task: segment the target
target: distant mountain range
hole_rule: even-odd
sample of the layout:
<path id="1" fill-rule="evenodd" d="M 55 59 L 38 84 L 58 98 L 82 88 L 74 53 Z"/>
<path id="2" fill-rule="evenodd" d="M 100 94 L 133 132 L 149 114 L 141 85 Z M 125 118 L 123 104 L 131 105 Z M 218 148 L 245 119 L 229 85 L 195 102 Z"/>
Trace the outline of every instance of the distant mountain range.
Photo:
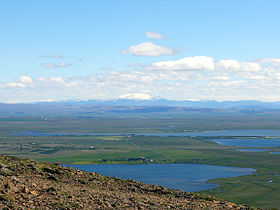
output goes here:
<path id="1" fill-rule="evenodd" d="M 185 107 L 202 108 L 223 109 L 235 108 L 256 109 L 280 109 L 280 102 L 265 102 L 253 100 L 228 101 L 205 100 L 195 101 L 189 100 L 179 101 L 175 100 L 159 99 L 144 100 L 134 99 L 113 99 L 109 100 L 72 100 L 53 102 L 38 102 L 35 104 L 57 104 L 80 105 L 87 105 L 91 104 L 91 105 L 114 106 L 164 106 Z"/>
<path id="2" fill-rule="evenodd" d="M 115 99 L 111 100 L 89 100 L 85 101 L 79 100 L 73 100 L 53 102 L 20 103 L 16 104 L 0 103 L 0 116 L 72 116 L 85 118 L 94 117 L 105 117 L 146 116 L 150 117 L 151 116 L 183 116 L 195 114 L 196 115 L 200 114 L 202 115 L 209 114 L 213 115 L 228 114 L 232 115 L 247 114 L 265 114 L 276 115 L 280 114 L 280 102 L 266 102 L 245 100 L 241 101 L 225 101 L 221 102 L 213 100 L 197 101 L 188 101 L 190 100 L 181 101 L 161 99 L 142 100 L 136 99 Z"/>

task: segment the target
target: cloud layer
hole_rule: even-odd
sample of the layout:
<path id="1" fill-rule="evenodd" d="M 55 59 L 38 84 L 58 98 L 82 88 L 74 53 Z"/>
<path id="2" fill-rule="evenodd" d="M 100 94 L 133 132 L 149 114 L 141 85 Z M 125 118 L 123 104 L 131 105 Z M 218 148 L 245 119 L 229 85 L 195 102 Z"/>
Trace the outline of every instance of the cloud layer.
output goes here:
<path id="1" fill-rule="evenodd" d="M 131 54 L 135 56 L 156 56 L 173 55 L 175 52 L 170 48 L 166 48 L 155 44 L 151 42 L 145 42 L 135 45 L 133 45 L 129 46 L 129 48 L 122 51 L 123 54 Z"/>
<path id="2" fill-rule="evenodd" d="M 197 56 L 193 57 L 186 57 L 178 60 L 172 61 L 165 61 L 153 63 L 149 66 L 146 68 L 149 70 L 212 70 L 216 67 L 215 66 L 213 58 L 205 56 Z"/>
<path id="3" fill-rule="evenodd" d="M 28 76 L 23 76 L 9 83 L 0 83 L 0 102 L 22 102 L 79 99 L 83 100 L 92 99 L 131 98 L 138 99 L 151 99 L 151 95 L 161 98 L 180 100 L 199 100 L 203 99 L 224 100 L 251 100 L 274 101 L 280 101 L 280 68 L 278 64 L 279 58 L 268 58 L 255 61 L 239 61 L 231 59 L 226 59 L 215 61 L 213 58 L 205 56 L 196 56 L 194 57 L 188 57 L 177 60 L 157 62 L 137 70 L 125 71 L 118 71 L 114 70 L 103 72 L 105 73 L 84 77 L 44 77 L 32 78 Z"/>

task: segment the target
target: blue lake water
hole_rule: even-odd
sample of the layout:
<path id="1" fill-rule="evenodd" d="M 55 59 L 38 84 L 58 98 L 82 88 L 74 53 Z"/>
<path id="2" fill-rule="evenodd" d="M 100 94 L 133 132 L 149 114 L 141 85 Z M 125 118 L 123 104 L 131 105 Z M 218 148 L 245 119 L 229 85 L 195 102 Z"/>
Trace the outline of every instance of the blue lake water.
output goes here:
<path id="1" fill-rule="evenodd" d="M 86 171 L 95 172 L 108 176 L 117 177 L 124 179 L 133 179 L 145 183 L 150 184 L 154 184 L 163 186 L 174 189 L 179 189 L 188 192 L 192 192 L 204 190 L 214 188 L 218 186 L 217 184 L 204 182 L 209 179 L 218 178 L 230 177 L 234 177 L 251 174 L 255 172 L 255 169 L 247 168 L 231 167 L 211 165 L 199 164 L 143 164 L 139 165 L 121 164 L 106 164 L 102 165 L 70 165 L 74 168 Z"/>
<path id="2" fill-rule="evenodd" d="M 279 154 L 280 156 L 280 152 L 271 152 L 268 154 Z"/>
<path id="3" fill-rule="evenodd" d="M 280 147 L 280 139 L 277 138 L 273 139 L 249 139 L 244 138 L 240 139 L 213 139 L 208 141 L 213 141 L 221 145 L 226 146 L 246 147 Z"/>
<path id="4" fill-rule="evenodd" d="M 251 148 L 247 149 L 236 149 L 236 151 L 245 152 L 267 152 L 271 150 L 267 149 L 262 149 Z"/>
<path id="5" fill-rule="evenodd" d="M 260 137 L 265 136 L 280 137 L 280 130 L 217 130 L 215 131 L 211 131 L 189 132 L 185 132 L 163 133 L 84 133 L 70 132 L 66 133 L 60 132 L 51 133 L 46 133 L 31 131 L 25 131 L 17 133 L 11 135 L 28 136 L 54 136 L 73 135 L 78 135 L 103 136 L 120 136 L 126 134 L 140 135 L 147 136 L 157 136 L 161 137 L 174 136 L 193 136 L 191 137 L 198 136 L 258 136 Z"/>

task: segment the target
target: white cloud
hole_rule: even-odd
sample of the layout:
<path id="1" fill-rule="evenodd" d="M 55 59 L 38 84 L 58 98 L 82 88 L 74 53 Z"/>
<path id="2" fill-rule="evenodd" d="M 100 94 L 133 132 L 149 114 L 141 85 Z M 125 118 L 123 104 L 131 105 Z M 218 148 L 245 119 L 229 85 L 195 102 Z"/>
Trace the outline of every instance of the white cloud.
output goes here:
<path id="1" fill-rule="evenodd" d="M 151 42 L 146 42 L 136 45 L 129 46 L 129 48 L 122 51 L 123 54 L 131 54 L 135 56 L 159 56 L 168 55 L 172 55 L 175 53 L 171 48 L 167 48 L 154 44 Z"/>
<path id="2" fill-rule="evenodd" d="M 32 78 L 28 76 L 23 76 L 13 81 L 0 83 L 0 102 L 25 102 L 49 100 L 53 101 L 57 100 L 78 99 L 84 100 L 91 99 L 107 99 L 118 98 L 143 99 L 151 99 L 155 96 L 162 98 L 181 100 L 193 99 L 194 100 L 210 99 L 217 100 L 256 100 L 271 101 L 280 100 L 280 76 L 279 67 L 276 66 L 277 60 L 273 59 L 266 59 L 255 61 L 240 61 L 229 59 L 214 61 L 214 58 L 203 56 L 196 56 L 194 57 L 188 57 L 178 60 L 158 62 L 147 66 L 139 66 L 138 70 L 124 71 L 111 70 L 93 76 L 75 77 L 44 77 Z M 146 69 L 156 69 L 153 71 Z"/>
<path id="3" fill-rule="evenodd" d="M 239 62 L 235 60 L 231 59 L 224 59 L 226 60 L 221 60 L 216 63 L 217 67 L 220 68 L 228 70 L 239 70 L 241 66 Z"/>
<path id="4" fill-rule="evenodd" d="M 262 59 L 261 58 L 260 63 L 262 63 L 270 64 L 276 67 L 280 67 L 280 58 L 264 58 L 266 59 Z"/>
<path id="5" fill-rule="evenodd" d="M 185 70 L 225 70 L 231 72 L 231 71 L 242 72 L 248 72 L 246 71 L 254 72 L 259 71 L 261 70 L 261 66 L 258 62 L 254 62 L 248 61 L 242 62 L 236 61 L 238 60 L 228 59 L 220 60 L 216 62 L 213 61 L 215 60 L 211 57 L 205 56 L 196 56 L 192 57 L 186 57 L 178 60 L 174 60 L 164 61 L 153 63 L 145 68 L 148 70 L 166 70 L 170 71 Z"/>
<path id="6" fill-rule="evenodd" d="M 146 68 L 149 70 L 166 70 L 170 71 L 175 70 L 214 70 L 215 66 L 215 64 L 213 58 L 205 56 L 195 56 L 193 57 L 186 57 L 178 60 L 172 61 L 165 61 L 153 63 L 149 66 Z"/>
<path id="7" fill-rule="evenodd" d="M 26 86 L 26 85 L 21 83 L 15 82 L 11 82 L 3 85 L 5 87 L 17 88 L 18 87 L 25 88 Z"/>
<path id="8" fill-rule="evenodd" d="M 14 82 L 12 82 L 4 84 L 5 87 L 20 88 L 33 87 L 33 81 L 31 77 L 27 76 L 23 76 L 19 78 Z"/>
<path id="9" fill-rule="evenodd" d="M 64 62 L 60 62 L 56 64 L 50 63 L 48 63 L 42 64 L 43 67 L 48 68 L 54 69 L 57 68 L 62 68 L 71 66 L 71 64 L 68 64 Z"/>
<path id="10" fill-rule="evenodd" d="M 241 70 L 248 71 L 259 71 L 261 68 L 259 63 L 253 62 L 242 62 L 241 65 Z"/>
<path id="11" fill-rule="evenodd" d="M 32 84 L 33 81 L 31 77 L 27 76 L 23 76 L 19 78 L 18 81 L 19 82 L 25 84 Z"/>
<path id="12" fill-rule="evenodd" d="M 227 81 L 231 79 L 231 77 L 227 76 L 215 76 L 217 77 L 213 77 L 213 79 L 218 80 L 222 80 Z"/>
<path id="13" fill-rule="evenodd" d="M 145 33 L 147 38 L 154 39 L 164 39 L 165 38 L 162 34 L 155 32 L 147 32 Z"/>
<path id="14" fill-rule="evenodd" d="M 251 75 L 247 78 L 251 79 L 264 81 L 266 78 L 265 76 L 259 75 Z"/>
<path id="15" fill-rule="evenodd" d="M 57 83 L 61 83 L 64 84 L 65 82 L 63 78 L 61 77 L 52 77 L 51 76 L 50 81 Z"/>

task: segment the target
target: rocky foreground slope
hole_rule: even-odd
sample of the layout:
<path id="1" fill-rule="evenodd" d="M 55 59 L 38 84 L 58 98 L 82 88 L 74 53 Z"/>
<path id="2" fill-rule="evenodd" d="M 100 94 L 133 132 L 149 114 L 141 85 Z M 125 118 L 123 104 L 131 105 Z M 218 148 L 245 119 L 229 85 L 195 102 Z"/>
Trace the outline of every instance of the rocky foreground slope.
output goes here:
<path id="1" fill-rule="evenodd" d="M 168 189 L 160 186 L 145 184 L 131 180 L 123 180 L 116 178 L 107 177 L 96 173 L 91 173 L 69 168 L 60 167 L 59 164 L 54 164 L 38 162 L 28 159 L 21 159 L 9 156 L 0 156 L 0 209 L 25 209 L 29 208 L 44 209 L 99 209 L 126 208 L 137 209 L 168 209 L 172 208 L 179 209 L 251 209 L 248 207 L 239 205 L 214 198 L 187 193 L 181 191 Z"/>

